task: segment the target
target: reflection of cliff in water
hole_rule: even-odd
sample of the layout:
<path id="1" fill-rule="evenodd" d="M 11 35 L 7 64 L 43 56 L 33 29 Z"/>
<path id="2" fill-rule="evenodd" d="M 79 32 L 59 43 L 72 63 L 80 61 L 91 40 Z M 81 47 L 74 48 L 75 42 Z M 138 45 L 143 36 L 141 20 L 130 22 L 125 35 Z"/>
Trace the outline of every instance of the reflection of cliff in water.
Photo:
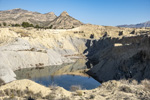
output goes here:
<path id="1" fill-rule="evenodd" d="M 44 69 L 39 69 L 33 68 L 23 69 L 15 71 L 16 76 L 17 74 L 17 79 L 27 79 L 38 78 L 42 77 L 51 76 L 51 77 L 59 75 L 68 74 L 77 75 L 86 76 L 85 73 L 81 73 L 79 72 L 83 72 L 84 69 L 86 69 L 85 62 L 87 61 L 84 59 L 75 59 L 77 60 L 73 63 L 65 64 L 61 65 L 49 66 L 42 68 Z"/>

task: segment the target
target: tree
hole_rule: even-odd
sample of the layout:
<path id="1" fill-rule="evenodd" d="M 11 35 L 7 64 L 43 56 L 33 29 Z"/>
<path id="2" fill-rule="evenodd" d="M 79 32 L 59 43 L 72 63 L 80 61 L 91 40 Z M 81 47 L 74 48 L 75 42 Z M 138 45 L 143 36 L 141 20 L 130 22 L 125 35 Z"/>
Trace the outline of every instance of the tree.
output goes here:
<path id="1" fill-rule="evenodd" d="M 28 28 L 29 23 L 27 22 L 22 22 L 22 27 L 26 28 L 27 26 Z"/>
<path id="2" fill-rule="evenodd" d="M 29 27 L 34 27 L 34 25 L 32 24 L 30 24 Z"/>
<path id="3" fill-rule="evenodd" d="M 20 27 L 20 24 L 15 24 L 16 27 Z"/>
<path id="4" fill-rule="evenodd" d="M 3 22 L 3 26 L 6 26 L 7 25 L 6 22 Z"/>
<path id="5" fill-rule="evenodd" d="M 27 22 L 23 22 L 22 25 L 22 27 L 26 28 L 27 27 L 34 27 L 34 25 Z"/>
<path id="6" fill-rule="evenodd" d="M 18 24 L 11 24 L 12 27 L 20 27 L 22 25 Z"/>
<path id="7" fill-rule="evenodd" d="M 50 25 L 49 29 L 52 29 L 53 25 Z"/>
<path id="8" fill-rule="evenodd" d="M 36 25 L 35 28 L 40 28 L 39 25 Z"/>

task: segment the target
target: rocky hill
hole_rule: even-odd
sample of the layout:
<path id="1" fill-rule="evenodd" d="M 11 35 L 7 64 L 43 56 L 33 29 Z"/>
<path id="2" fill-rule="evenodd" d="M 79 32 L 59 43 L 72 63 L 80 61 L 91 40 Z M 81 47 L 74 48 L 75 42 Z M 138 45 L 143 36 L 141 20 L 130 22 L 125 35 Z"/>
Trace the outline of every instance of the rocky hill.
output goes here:
<path id="1" fill-rule="evenodd" d="M 122 27 L 135 28 L 139 28 L 146 27 L 150 27 L 150 21 L 148 21 L 146 22 L 137 24 L 125 25 L 118 25 L 118 27 Z"/>
<path id="2" fill-rule="evenodd" d="M 47 14 L 42 14 L 37 12 L 33 12 L 25 10 L 18 8 L 16 9 L 15 9 L 4 11 L 0 11 L 0 23 L 2 26 L 4 22 L 5 23 L 7 24 L 3 26 L 11 26 L 13 24 L 22 24 L 23 22 L 27 22 L 34 25 L 35 26 L 37 25 L 41 27 L 49 27 L 57 29 L 55 28 L 61 28 L 65 29 L 77 27 L 82 25 L 84 24 L 70 16 L 69 15 L 67 12 L 63 12 L 60 16 L 57 17 L 53 12 L 45 13 Z"/>
<path id="3" fill-rule="evenodd" d="M 60 16 L 59 16 L 50 23 L 50 25 L 53 25 L 53 28 L 60 28 L 58 29 L 62 28 L 63 29 L 64 28 L 65 29 L 77 27 L 81 25 L 83 25 L 83 23 L 77 20 L 72 17 L 65 11 L 61 13 Z"/>

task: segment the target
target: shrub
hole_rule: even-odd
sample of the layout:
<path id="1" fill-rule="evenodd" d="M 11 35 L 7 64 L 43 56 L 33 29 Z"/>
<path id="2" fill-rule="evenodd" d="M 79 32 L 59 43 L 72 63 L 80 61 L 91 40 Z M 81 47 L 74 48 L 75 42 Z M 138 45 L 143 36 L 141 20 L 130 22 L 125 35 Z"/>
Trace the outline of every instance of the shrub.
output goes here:
<path id="1" fill-rule="evenodd" d="M 25 33 L 20 33 L 21 37 L 29 37 L 30 35 L 31 34 Z"/>
<path id="2" fill-rule="evenodd" d="M 57 88 L 57 84 L 52 83 L 49 87 L 51 88 L 49 89 L 55 90 Z"/>
<path id="3" fill-rule="evenodd" d="M 22 25 L 22 27 L 26 28 L 27 27 L 34 27 L 33 24 L 31 24 L 27 22 L 23 22 Z"/>
<path id="4" fill-rule="evenodd" d="M 141 84 L 144 85 L 144 90 L 146 91 L 150 91 L 150 80 L 146 80 L 146 79 L 142 81 Z"/>
<path id="5" fill-rule="evenodd" d="M 82 90 L 77 90 L 76 92 L 78 96 L 82 96 Z"/>
<path id="6" fill-rule="evenodd" d="M 0 80 L 0 87 L 3 83 L 4 85 L 4 82 L 1 78 Z"/>
<path id="7" fill-rule="evenodd" d="M 41 26 L 37 25 L 33 28 L 41 28 L 39 27 Z"/>
<path id="8" fill-rule="evenodd" d="M 20 27 L 22 25 L 18 24 L 14 24 L 15 27 Z"/>
<path id="9" fill-rule="evenodd" d="M 0 97 L 6 96 L 5 95 L 5 94 L 3 90 L 0 90 Z"/>
<path id="10" fill-rule="evenodd" d="M 72 85 L 70 88 L 71 91 L 81 90 L 81 86 L 79 85 Z"/>
<path id="11" fill-rule="evenodd" d="M 94 95 L 90 95 L 90 99 L 94 99 L 96 97 Z"/>
<path id="12" fill-rule="evenodd" d="M 6 22 L 3 22 L 3 26 L 6 26 L 7 25 Z"/>
<path id="13" fill-rule="evenodd" d="M 52 29 L 53 25 L 50 25 L 49 29 Z"/>
<path id="14" fill-rule="evenodd" d="M 131 93 L 133 91 L 129 88 L 131 87 L 125 86 L 121 86 L 120 88 L 120 92 L 121 91 L 128 93 Z"/>

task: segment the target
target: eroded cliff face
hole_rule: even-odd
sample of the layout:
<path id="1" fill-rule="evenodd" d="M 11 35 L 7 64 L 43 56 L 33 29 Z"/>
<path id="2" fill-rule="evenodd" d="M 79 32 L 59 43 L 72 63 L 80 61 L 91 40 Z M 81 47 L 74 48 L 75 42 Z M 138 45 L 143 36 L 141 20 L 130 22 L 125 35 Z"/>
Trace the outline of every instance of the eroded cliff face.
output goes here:
<path id="1" fill-rule="evenodd" d="M 135 79 L 140 82 L 142 80 L 146 79 L 150 79 L 150 74 L 149 76 L 150 70 L 150 62 L 149 64 L 150 58 L 150 50 L 149 52 L 150 46 L 150 41 L 149 32 L 147 31 L 146 33 L 140 32 L 143 34 L 134 36 L 118 38 L 113 38 L 107 37 L 103 38 L 98 41 L 92 41 L 93 45 L 88 49 L 89 55 L 88 53 L 89 62 L 86 64 L 90 67 L 94 66 L 93 67 L 88 73 L 99 81 L 102 82 L 108 81 L 111 80 L 130 79 Z"/>

